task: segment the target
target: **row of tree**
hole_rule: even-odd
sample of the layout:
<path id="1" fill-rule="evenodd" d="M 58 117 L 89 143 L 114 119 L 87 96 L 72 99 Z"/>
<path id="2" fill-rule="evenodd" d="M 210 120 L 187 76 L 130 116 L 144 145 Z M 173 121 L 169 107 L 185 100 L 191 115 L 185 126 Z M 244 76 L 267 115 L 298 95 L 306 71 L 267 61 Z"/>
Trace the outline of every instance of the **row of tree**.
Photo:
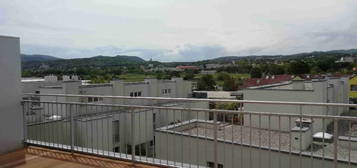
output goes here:
<path id="1" fill-rule="evenodd" d="M 291 60 L 288 62 L 284 62 L 280 64 L 256 63 L 249 63 L 245 61 L 241 61 L 237 64 L 233 66 L 223 67 L 218 69 L 219 72 L 240 73 L 249 73 L 252 78 L 259 78 L 265 75 L 296 74 L 294 75 L 303 74 L 308 74 L 331 73 L 336 73 L 336 72 L 345 74 L 353 72 L 353 67 L 357 67 L 357 63 L 338 62 L 336 57 L 332 56 L 322 56 L 320 57 L 316 57 L 306 58 L 302 60 Z"/>

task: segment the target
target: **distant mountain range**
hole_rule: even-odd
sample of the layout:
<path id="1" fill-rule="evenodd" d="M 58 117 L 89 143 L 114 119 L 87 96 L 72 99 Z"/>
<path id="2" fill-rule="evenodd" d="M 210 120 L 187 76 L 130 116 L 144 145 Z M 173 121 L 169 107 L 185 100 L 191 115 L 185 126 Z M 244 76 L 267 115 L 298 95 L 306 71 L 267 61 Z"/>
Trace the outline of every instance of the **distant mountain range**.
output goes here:
<path id="1" fill-rule="evenodd" d="M 286 55 L 260 55 L 240 56 L 225 56 L 212 59 L 208 60 L 204 60 L 200 62 L 204 62 L 206 61 L 211 62 L 229 62 L 235 60 L 248 59 L 252 60 L 261 59 L 276 59 L 283 60 L 296 59 L 300 59 L 306 57 L 314 56 L 316 57 L 328 55 L 340 56 L 355 55 L 357 54 L 357 49 L 349 49 L 347 50 L 341 50 L 321 51 L 317 51 L 301 53 Z"/>
<path id="2" fill-rule="evenodd" d="M 21 56 L 23 69 L 36 69 L 44 66 L 56 69 L 70 68 L 89 67 L 97 68 L 104 67 L 126 66 L 129 65 L 141 65 L 145 64 L 149 62 L 139 57 L 135 56 L 118 55 L 116 56 L 96 56 L 88 58 L 82 58 L 64 59 L 52 56 L 46 55 L 32 55 L 22 54 Z M 193 62 L 172 62 L 166 63 L 154 62 L 150 62 L 156 64 L 163 64 L 167 66 L 188 65 L 200 65 L 210 63 L 230 63 L 230 62 L 244 59 L 249 60 L 281 60 L 281 61 L 293 59 L 301 59 L 313 56 L 317 57 L 322 56 L 331 55 L 339 57 L 354 54 L 352 55 L 357 55 L 357 49 L 350 49 L 348 50 L 342 50 L 320 51 L 316 51 L 312 52 L 302 53 L 287 55 L 262 55 L 240 56 L 225 56 L 212 59 Z"/>
<path id="3" fill-rule="evenodd" d="M 63 58 L 53 57 L 55 56 L 43 55 L 35 55 L 37 54 L 33 55 L 21 54 L 21 61 L 24 62 L 40 61 L 42 62 L 45 61 L 49 61 L 60 60 Z"/>
<path id="4" fill-rule="evenodd" d="M 49 67 L 55 69 L 62 69 L 66 68 L 73 69 L 71 68 L 90 67 L 102 67 L 107 66 L 105 67 L 116 66 L 121 66 L 139 64 L 145 63 L 145 60 L 139 57 L 135 56 L 127 56 L 123 55 L 113 56 L 97 56 L 88 58 L 84 58 L 64 59 L 46 55 L 28 55 L 22 54 L 21 58 L 22 60 L 22 68 L 26 70 L 29 69 L 34 69 L 42 67 Z"/>

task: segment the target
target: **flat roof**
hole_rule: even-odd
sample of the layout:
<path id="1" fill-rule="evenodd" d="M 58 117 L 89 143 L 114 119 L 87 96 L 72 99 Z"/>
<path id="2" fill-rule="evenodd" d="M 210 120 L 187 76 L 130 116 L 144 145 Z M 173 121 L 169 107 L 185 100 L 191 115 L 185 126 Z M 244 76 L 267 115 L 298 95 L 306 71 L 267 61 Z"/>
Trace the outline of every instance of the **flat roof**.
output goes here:
<path id="1" fill-rule="evenodd" d="M 233 125 L 231 123 L 227 123 L 219 122 L 218 130 L 217 135 L 219 142 L 223 143 L 227 143 L 231 144 L 232 142 L 236 145 L 242 145 L 249 146 L 258 147 L 265 150 L 271 149 L 272 150 L 278 151 L 280 143 L 280 151 L 285 152 L 289 152 L 290 144 L 290 132 L 262 129 L 251 127 L 249 126 Z M 214 128 L 213 121 L 201 120 L 193 119 L 195 120 L 186 121 L 163 127 L 156 129 L 156 131 L 161 131 L 173 134 L 181 135 L 213 140 L 214 136 Z M 324 156 L 326 159 L 334 157 L 334 144 L 325 142 L 324 145 L 318 145 L 318 142 L 313 142 L 309 148 L 301 151 L 302 155 L 309 156 L 319 157 Z M 348 161 L 350 156 L 352 162 L 357 164 L 357 149 L 351 148 L 350 152 L 347 147 L 342 145 L 338 142 L 338 160 Z M 291 145 L 291 152 L 299 155 L 300 149 L 295 149 L 293 145 Z M 311 151 L 311 146 L 314 148 Z M 357 143 L 355 140 L 353 143 Z M 351 154 L 349 157 L 349 152 Z"/>
<path id="2" fill-rule="evenodd" d="M 218 139 L 225 141 L 232 142 L 232 137 L 235 142 L 240 143 L 242 139 L 243 144 L 252 144 L 252 145 L 269 147 L 269 138 L 270 140 L 270 144 L 271 148 L 275 148 L 278 149 L 280 145 L 281 149 L 289 149 L 290 142 L 289 141 L 290 137 L 288 132 L 269 130 L 250 127 L 220 122 L 218 127 L 218 131 L 217 133 Z M 176 126 L 166 129 L 173 131 L 182 133 L 193 136 L 209 137 L 213 138 L 214 130 L 214 126 L 212 121 L 199 120 L 190 120 L 192 121 L 187 121 L 180 124 L 176 124 Z M 279 142 L 279 133 L 280 135 L 280 144 Z M 251 141 L 249 140 L 251 135 Z M 260 135 L 260 141 L 258 140 Z M 270 133 L 270 138 L 268 137 Z"/>
<path id="3" fill-rule="evenodd" d="M 19 37 L 9 36 L 4 35 L 0 35 L 0 38 L 6 38 L 19 39 Z"/>
<path id="4" fill-rule="evenodd" d="M 41 82 L 46 80 L 43 78 L 23 78 L 22 77 L 21 82 Z"/>
<path id="5" fill-rule="evenodd" d="M 54 86 L 42 86 L 39 88 L 50 89 L 60 89 L 64 88 L 60 85 L 56 85 Z"/>

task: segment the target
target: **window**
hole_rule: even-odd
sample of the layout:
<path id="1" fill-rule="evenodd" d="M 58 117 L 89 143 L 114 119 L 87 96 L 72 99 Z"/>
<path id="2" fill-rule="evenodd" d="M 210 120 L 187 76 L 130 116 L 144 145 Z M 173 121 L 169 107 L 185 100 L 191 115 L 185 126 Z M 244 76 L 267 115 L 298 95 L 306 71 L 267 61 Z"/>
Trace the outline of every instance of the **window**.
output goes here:
<path id="1" fill-rule="evenodd" d="M 212 162 L 207 162 L 207 167 L 212 168 L 214 168 L 214 163 Z M 223 164 L 218 164 L 218 168 L 223 168 Z"/>
<path id="2" fill-rule="evenodd" d="M 140 91 L 136 92 L 130 92 L 130 97 L 137 97 L 142 95 L 142 92 Z"/>
<path id="3" fill-rule="evenodd" d="M 113 151 L 116 152 L 120 152 L 120 147 L 115 147 Z"/>
<path id="4" fill-rule="evenodd" d="M 351 85 L 351 91 L 357 91 L 357 85 Z"/>
<path id="5" fill-rule="evenodd" d="M 120 125 L 119 120 L 116 120 L 115 122 L 114 120 L 112 125 L 113 127 L 112 131 L 113 129 L 113 136 L 114 142 L 119 142 L 120 140 Z"/>
<path id="6" fill-rule="evenodd" d="M 161 93 L 162 91 L 162 94 L 170 94 L 171 93 L 171 89 L 162 89 Z"/>
<path id="7" fill-rule="evenodd" d="M 103 98 L 95 97 L 88 97 L 88 102 L 94 102 L 103 101 Z"/>
<path id="8" fill-rule="evenodd" d="M 93 102 L 93 98 L 92 97 L 88 97 L 88 102 Z"/>

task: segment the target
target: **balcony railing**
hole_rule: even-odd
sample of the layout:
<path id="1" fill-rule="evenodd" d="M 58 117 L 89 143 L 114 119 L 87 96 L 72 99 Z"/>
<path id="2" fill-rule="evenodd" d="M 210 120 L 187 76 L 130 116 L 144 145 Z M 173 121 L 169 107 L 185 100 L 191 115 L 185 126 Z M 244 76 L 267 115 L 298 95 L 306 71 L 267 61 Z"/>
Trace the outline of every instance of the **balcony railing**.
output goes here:
<path id="1" fill-rule="evenodd" d="M 350 116 L 339 116 L 351 108 L 357 108 L 356 104 L 289 102 L 238 100 L 144 97 L 109 96 L 91 95 L 76 95 L 40 94 L 42 95 L 32 95 L 41 99 L 23 100 L 23 106 L 25 134 L 25 142 L 32 145 L 37 145 L 119 159 L 126 159 L 138 162 L 174 167 L 243 167 L 272 167 L 302 167 L 357 167 L 357 118 Z M 235 103 L 237 110 L 229 110 L 209 109 L 209 103 Z M 104 101 L 92 103 L 82 102 L 88 97 L 100 97 Z M 249 111 L 259 106 L 260 111 Z M 271 111 L 279 108 L 278 112 Z"/>

